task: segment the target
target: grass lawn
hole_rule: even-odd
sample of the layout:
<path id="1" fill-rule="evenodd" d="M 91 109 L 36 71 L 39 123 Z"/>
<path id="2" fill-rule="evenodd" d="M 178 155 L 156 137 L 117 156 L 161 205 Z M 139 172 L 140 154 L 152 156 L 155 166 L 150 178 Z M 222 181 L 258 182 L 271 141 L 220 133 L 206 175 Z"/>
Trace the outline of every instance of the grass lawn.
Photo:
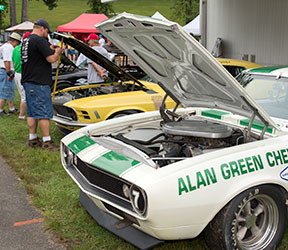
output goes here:
<path id="1" fill-rule="evenodd" d="M 97 224 L 81 205 L 78 201 L 79 189 L 70 178 L 61 165 L 59 152 L 54 152 L 44 151 L 40 149 L 32 149 L 27 147 L 28 133 L 26 122 L 17 120 L 17 115 L 13 115 L 8 117 L 0 117 L 0 153 L 21 179 L 21 183 L 27 190 L 32 204 L 41 210 L 45 219 L 46 228 L 52 232 L 71 249 L 87 250 L 88 249 L 118 249 L 124 250 L 135 249 L 131 245 L 99 226 Z M 207 249 L 206 244 L 201 236 L 193 240 L 174 242 L 169 242 L 155 248 L 159 250 L 177 250 L 194 249 L 201 250 Z M 51 122 L 52 139 L 58 144 L 63 135 L 58 131 L 53 122 Z M 16 105 L 18 108 L 19 102 L 19 97 L 16 93 Z"/>
<path id="2" fill-rule="evenodd" d="M 87 5 L 87 0 L 59 0 L 57 3 L 59 6 L 51 11 L 50 12 L 42 0 L 38 1 L 34 0 L 29 2 L 29 11 L 28 16 L 29 20 L 33 22 L 40 18 L 46 19 L 50 25 L 52 31 L 56 31 L 58 26 L 69 22 L 73 20 L 77 17 L 83 13 L 87 12 L 89 8 Z M 171 7 L 173 6 L 174 0 L 159 0 L 155 1 L 151 0 L 119 0 L 112 3 L 115 13 L 127 12 L 136 14 L 149 16 L 153 15 L 157 10 L 168 19 L 173 20 Z M 20 23 L 21 19 L 21 6 L 22 0 L 16 0 L 17 22 Z M 9 15 L 7 14 L 5 22 L 9 28 Z"/>

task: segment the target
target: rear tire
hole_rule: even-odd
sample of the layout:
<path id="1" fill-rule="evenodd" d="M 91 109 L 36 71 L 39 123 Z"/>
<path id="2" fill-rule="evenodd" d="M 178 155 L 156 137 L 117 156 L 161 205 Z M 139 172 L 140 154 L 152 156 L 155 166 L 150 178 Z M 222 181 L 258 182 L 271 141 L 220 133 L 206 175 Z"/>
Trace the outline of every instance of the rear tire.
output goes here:
<path id="1" fill-rule="evenodd" d="M 275 249 L 279 245 L 285 233 L 287 221 L 287 209 L 285 196 L 279 187 L 271 185 L 264 185 L 251 188 L 241 193 L 227 204 L 208 225 L 204 232 L 205 239 L 210 249 L 220 250 L 226 249 L 230 250 L 235 249 L 248 250 Z"/>

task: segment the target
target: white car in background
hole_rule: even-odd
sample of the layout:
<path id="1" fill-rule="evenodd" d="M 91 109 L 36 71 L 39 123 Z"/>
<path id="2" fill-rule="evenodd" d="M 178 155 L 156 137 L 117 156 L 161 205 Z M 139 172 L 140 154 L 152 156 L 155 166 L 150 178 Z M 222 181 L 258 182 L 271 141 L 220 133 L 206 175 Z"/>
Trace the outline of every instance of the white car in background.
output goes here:
<path id="1" fill-rule="evenodd" d="M 167 240 L 191 239 L 203 232 L 210 249 L 275 249 L 280 243 L 286 230 L 287 212 L 286 202 L 288 187 L 288 146 L 287 119 L 271 118 L 209 52 L 187 34 L 178 24 L 124 13 L 97 25 L 97 29 L 106 36 L 140 66 L 154 81 L 158 83 L 177 104 L 173 110 L 167 110 L 163 103 L 159 111 L 136 114 L 109 120 L 85 127 L 70 134 L 62 139 L 61 148 L 61 157 L 64 168 L 80 188 L 80 201 L 99 224 L 141 249 L 147 249 Z"/>

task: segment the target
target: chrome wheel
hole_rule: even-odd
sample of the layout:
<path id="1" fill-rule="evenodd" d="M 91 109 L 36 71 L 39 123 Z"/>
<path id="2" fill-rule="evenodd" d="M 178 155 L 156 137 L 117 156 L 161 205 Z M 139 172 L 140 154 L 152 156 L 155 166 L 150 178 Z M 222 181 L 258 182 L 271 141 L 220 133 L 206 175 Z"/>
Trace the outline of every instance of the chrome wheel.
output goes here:
<path id="1" fill-rule="evenodd" d="M 275 185 L 260 185 L 247 189 L 239 194 L 223 207 L 205 229 L 204 234 L 205 239 L 210 249 L 217 250 L 265 250 L 277 249 L 277 246 L 281 243 L 287 227 L 287 211 L 285 191 Z"/>
<path id="2" fill-rule="evenodd" d="M 235 232 L 240 249 L 247 249 L 254 250 L 265 249 L 273 239 L 277 231 L 279 222 L 279 213 L 277 205 L 273 199 L 269 195 L 259 194 L 252 197 L 246 201 L 239 204 L 239 209 L 235 219 Z"/>

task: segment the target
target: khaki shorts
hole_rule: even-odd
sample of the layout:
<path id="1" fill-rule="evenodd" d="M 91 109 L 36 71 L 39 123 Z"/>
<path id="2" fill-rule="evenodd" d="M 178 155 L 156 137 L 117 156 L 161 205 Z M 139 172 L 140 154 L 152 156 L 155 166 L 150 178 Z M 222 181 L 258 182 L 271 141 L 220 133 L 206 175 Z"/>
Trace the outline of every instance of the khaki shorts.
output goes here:
<path id="1" fill-rule="evenodd" d="M 26 98 L 25 100 L 25 91 L 23 85 L 21 83 L 21 74 L 16 72 L 15 73 L 15 78 L 14 76 L 15 83 L 17 87 L 21 100 L 21 102 L 25 102 Z"/>

